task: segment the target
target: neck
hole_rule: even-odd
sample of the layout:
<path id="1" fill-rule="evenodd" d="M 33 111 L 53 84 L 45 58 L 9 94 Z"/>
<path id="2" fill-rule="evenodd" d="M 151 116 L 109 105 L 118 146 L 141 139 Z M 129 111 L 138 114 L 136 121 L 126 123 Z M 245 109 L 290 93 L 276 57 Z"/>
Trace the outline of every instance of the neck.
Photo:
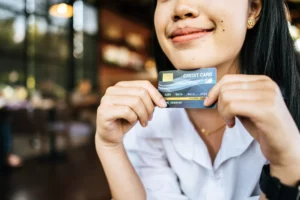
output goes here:
<path id="1" fill-rule="evenodd" d="M 206 145 L 211 158 L 212 163 L 213 163 L 218 152 L 221 147 L 222 140 L 224 133 L 225 127 L 218 129 L 220 127 L 225 124 L 224 120 L 220 115 L 217 109 L 185 109 L 190 119 L 193 124 L 199 135 L 203 140 Z M 218 81 L 220 81 L 224 75 L 229 74 L 239 74 L 239 64 L 238 59 L 233 61 L 229 62 L 216 66 L 217 70 Z M 213 134 L 210 135 L 206 135 L 201 132 L 201 129 L 205 129 Z"/>
<path id="2" fill-rule="evenodd" d="M 191 121 L 195 127 L 199 134 L 201 134 L 201 129 L 203 129 L 203 128 L 209 131 L 211 131 L 215 130 L 219 127 L 223 125 L 224 125 L 224 121 L 222 117 L 220 115 L 217 109 L 186 109 L 186 111 Z"/>
<path id="3" fill-rule="evenodd" d="M 240 72 L 240 63 L 238 57 L 236 59 L 226 62 L 223 63 L 217 66 L 216 65 L 217 71 L 217 81 L 220 81 L 223 77 L 224 76 L 227 74 L 239 74 Z"/>
<path id="4" fill-rule="evenodd" d="M 186 109 L 186 111 L 190 119 L 194 125 L 198 132 L 203 128 L 209 131 L 215 130 L 217 128 L 223 125 L 224 121 L 220 115 L 217 109 Z M 221 64 L 216 67 L 217 69 L 217 78 L 219 82 L 226 74 L 236 74 L 240 73 L 239 68 L 239 62 L 238 57 L 237 59 L 227 62 Z"/>

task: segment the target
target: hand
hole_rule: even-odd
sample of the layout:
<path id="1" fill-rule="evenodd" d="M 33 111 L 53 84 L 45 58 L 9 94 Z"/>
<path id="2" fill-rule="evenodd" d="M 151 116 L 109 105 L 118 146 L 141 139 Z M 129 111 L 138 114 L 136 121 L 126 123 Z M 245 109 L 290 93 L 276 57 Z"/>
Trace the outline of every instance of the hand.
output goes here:
<path id="1" fill-rule="evenodd" d="M 101 103 L 98 109 L 97 118 L 97 126 L 96 137 L 96 141 L 101 142 L 101 145 L 105 145 L 107 147 L 113 147 L 121 143 L 123 139 L 124 134 L 127 133 L 139 120 L 143 128 L 147 126 L 149 120 L 151 120 L 156 105 L 162 108 L 167 106 L 167 105 L 163 97 L 158 91 L 150 82 L 146 81 L 130 81 L 126 82 L 118 82 L 115 86 L 108 88 L 106 92 L 101 101 Z"/>
<path id="2" fill-rule="evenodd" d="M 225 75 L 215 86 L 210 92 L 204 105 L 209 106 L 218 100 L 218 111 L 230 128 L 235 125 L 235 117 L 238 117 L 247 130 L 259 143 L 263 154 L 270 162 L 271 168 L 276 169 L 293 169 L 300 179 L 300 138 L 299 131 L 284 101 L 280 90 L 276 83 L 266 76 L 246 75 Z"/>

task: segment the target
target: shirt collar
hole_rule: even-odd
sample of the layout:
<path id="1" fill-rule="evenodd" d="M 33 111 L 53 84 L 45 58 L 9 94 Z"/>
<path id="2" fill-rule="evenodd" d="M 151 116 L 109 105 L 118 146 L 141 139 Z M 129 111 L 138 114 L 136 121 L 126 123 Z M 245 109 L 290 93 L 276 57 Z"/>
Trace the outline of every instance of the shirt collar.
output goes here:
<path id="1" fill-rule="evenodd" d="M 169 112 L 170 121 L 172 125 L 170 131 L 172 130 L 172 139 L 174 147 L 178 154 L 184 158 L 188 160 L 192 160 L 204 167 L 208 169 L 217 168 L 228 159 L 236 157 L 244 153 L 253 141 L 253 138 L 242 125 L 238 118 L 236 118 L 236 125 L 231 129 L 227 127 L 224 134 L 220 151 L 219 151 L 214 163 L 214 166 L 212 166 L 211 159 L 208 152 L 206 145 L 198 134 L 193 125 L 190 121 L 185 110 L 186 109 L 174 109 Z"/>
<path id="2" fill-rule="evenodd" d="M 237 157 L 243 154 L 254 140 L 254 139 L 250 134 L 244 127 L 243 125 L 237 117 L 236 119 L 236 123 L 235 127 L 231 128 L 231 129 L 227 127 L 223 139 L 222 143 L 221 148 L 216 158 L 214 166 L 215 169 L 219 168 L 219 166 L 227 160 L 231 158 Z"/>

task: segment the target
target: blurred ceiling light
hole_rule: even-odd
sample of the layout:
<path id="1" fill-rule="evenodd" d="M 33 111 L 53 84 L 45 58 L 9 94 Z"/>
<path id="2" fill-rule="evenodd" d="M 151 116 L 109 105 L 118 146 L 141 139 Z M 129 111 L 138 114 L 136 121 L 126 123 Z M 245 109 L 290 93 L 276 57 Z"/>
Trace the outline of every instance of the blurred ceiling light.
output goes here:
<path id="1" fill-rule="evenodd" d="M 18 99 L 22 101 L 25 101 L 27 99 L 28 95 L 28 94 L 27 90 L 23 87 L 19 87 L 15 89 L 15 93 L 17 94 L 15 94 L 17 98 Z"/>
<path id="2" fill-rule="evenodd" d="M 142 36 L 138 35 L 140 34 L 133 33 L 131 33 L 126 36 L 126 41 L 127 43 L 135 48 L 140 49 L 144 47 L 144 42 Z"/>
<path id="3" fill-rule="evenodd" d="M 148 59 L 145 63 L 145 68 L 146 70 L 150 70 L 154 68 L 155 70 L 156 66 L 156 61 L 155 63 L 154 59 Z"/>
<path id="4" fill-rule="evenodd" d="M 14 89 L 10 86 L 6 86 L 3 90 L 3 94 L 4 98 L 9 99 L 11 99 L 13 97 L 14 93 Z"/>
<path id="5" fill-rule="evenodd" d="M 60 4 L 55 4 L 52 6 L 50 8 L 49 12 L 51 16 L 65 18 L 69 18 L 73 17 L 73 8 L 72 6 L 65 3 L 58 3 Z"/>
<path id="6" fill-rule="evenodd" d="M 29 76 L 31 77 L 28 77 L 27 82 L 27 88 L 30 89 L 35 89 L 36 83 L 35 78 L 33 76 Z"/>
<path id="7" fill-rule="evenodd" d="M 11 71 L 13 72 L 9 73 L 8 80 L 9 78 L 10 83 L 14 83 L 18 81 L 19 79 L 19 73 L 16 71 Z"/>
<path id="8" fill-rule="evenodd" d="M 121 28 L 115 25 L 110 25 L 110 26 L 106 28 L 106 33 L 105 31 L 106 37 L 108 37 L 110 39 L 114 40 L 118 40 L 122 38 L 122 33 Z"/>

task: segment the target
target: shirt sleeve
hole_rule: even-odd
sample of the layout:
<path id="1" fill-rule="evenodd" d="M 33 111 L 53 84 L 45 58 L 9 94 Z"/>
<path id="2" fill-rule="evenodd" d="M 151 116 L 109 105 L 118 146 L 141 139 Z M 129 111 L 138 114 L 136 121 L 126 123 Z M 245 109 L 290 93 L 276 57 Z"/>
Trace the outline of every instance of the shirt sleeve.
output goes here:
<path id="1" fill-rule="evenodd" d="M 128 156 L 132 164 L 140 178 L 145 188 L 147 195 L 147 200 L 159 200 L 163 199 L 182 200 L 190 200 L 185 196 L 183 195 L 179 186 L 179 183 L 176 175 L 169 165 L 162 143 L 162 139 L 158 138 L 144 137 L 138 137 L 143 134 L 143 130 L 146 130 L 139 127 L 135 127 L 128 133 L 124 139 L 124 145 Z"/>

